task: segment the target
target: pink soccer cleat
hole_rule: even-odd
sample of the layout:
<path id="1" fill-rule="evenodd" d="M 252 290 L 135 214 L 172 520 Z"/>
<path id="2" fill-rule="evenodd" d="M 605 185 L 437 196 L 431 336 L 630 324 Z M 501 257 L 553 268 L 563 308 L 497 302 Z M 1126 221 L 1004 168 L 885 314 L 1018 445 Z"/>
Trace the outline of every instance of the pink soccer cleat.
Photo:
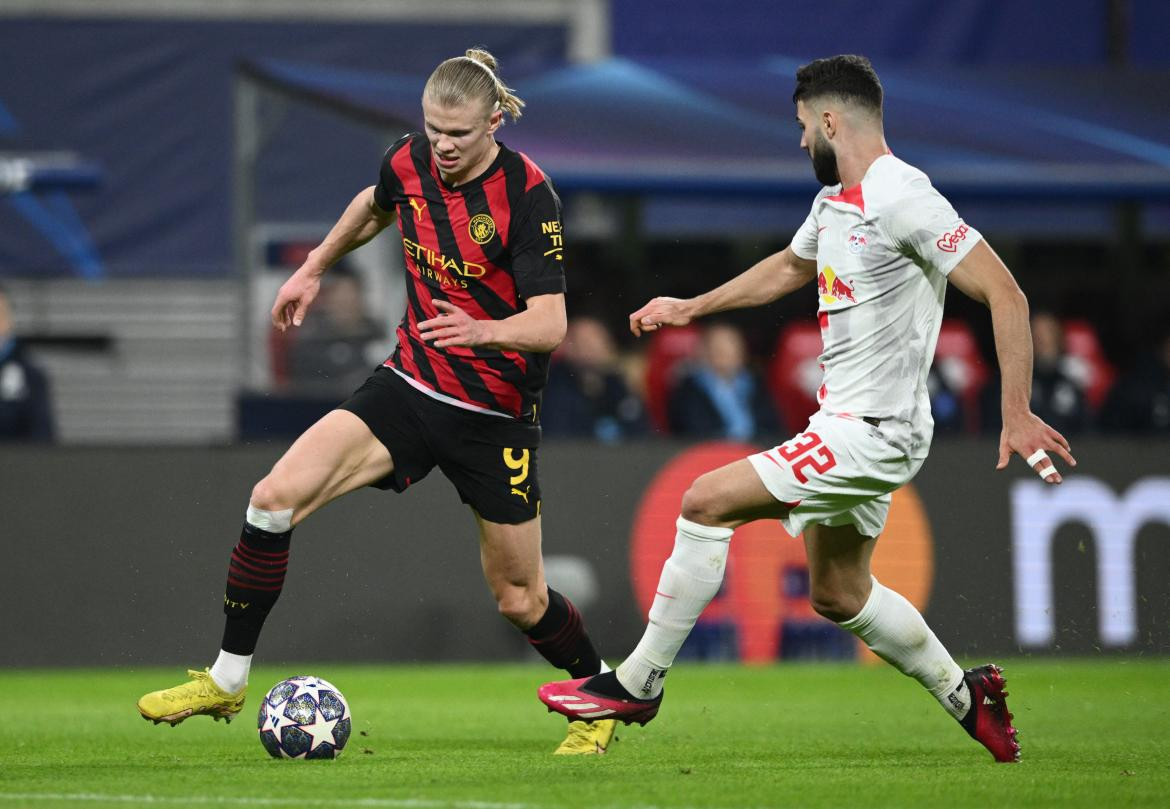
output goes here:
<path id="1" fill-rule="evenodd" d="M 637 699 L 625 692 L 617 682 L 615 677 L 610 673 L 613 684 L 602 680 L 608 691 L 621 691 L 625 696 L 607 695 L 589 686 L 604 674 L 587 678 L 547 683 L 538 688 L 538 697 L 548 708 L 550 712 L 555 711 L 573 720 L 592 721 L 605 718 L 617 720 L 629 724 L 636 722 L 642 725 L 654 718 L 662 701 L 662 694 L 653 699 L 645 700 Z"/>
<path id="2" fill-rule="evenodd" d="M 1018 731 L 1012 725 L 1013 715 L 1008 711 L 1006 700 L 1008 693 L 1005 689 L 1006 683 L 1000 667 L 993 664 L 967 670 L 964 677 L 970 692 L 971 704 L 967 714 L 959 721 L 970 735 L 986 747 L 997 762 L 1010 763 L 1019 761 L 1021 753 L 1017 737 Z"/>

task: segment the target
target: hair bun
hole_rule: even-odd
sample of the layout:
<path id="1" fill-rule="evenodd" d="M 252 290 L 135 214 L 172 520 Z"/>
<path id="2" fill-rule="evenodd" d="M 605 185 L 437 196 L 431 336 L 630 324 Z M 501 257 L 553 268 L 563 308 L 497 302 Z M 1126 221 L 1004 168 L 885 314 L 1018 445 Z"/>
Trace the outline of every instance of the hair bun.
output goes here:
<path id="1" fill-rule="evenodd" d="M 465 56 L 485 66 L 494 74 L 498 68 L 498 63 L 495 57 L 489 52 L 481 48 L 471 48 L 465 51 Z"/>

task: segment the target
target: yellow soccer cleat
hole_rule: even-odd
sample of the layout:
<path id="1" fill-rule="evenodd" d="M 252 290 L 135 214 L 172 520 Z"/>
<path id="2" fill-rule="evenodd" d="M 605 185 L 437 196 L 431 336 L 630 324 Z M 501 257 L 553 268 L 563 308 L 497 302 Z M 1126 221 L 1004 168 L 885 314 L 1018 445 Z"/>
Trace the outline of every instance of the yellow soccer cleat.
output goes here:
<path id="1" fill-rule="evenodd" d="M 143 718 L 155 723 L 168 722 L 173 726 L 190 716 L 202 714 L 210 715 L 217 721 L 221 718 L 228 722 L 242 710 L 247 691 L 246 687 L 236 694 L 225 692 L 217 686 L 210 676 L 209 671 L 188 670 L 190 681 L 174 687 L 146 694 L 136 704 Z"/>
<path id="2" fill-rule="evenodd" d="M 565 739 L 555 751 L 553 755 L 597 755 L 604 754 L 613 740 L 616 727 L 616 721 L 611 719 L 604 719 L 590 722 L 579 720 L 571 721 L 568 726 L 568 733 Z"/>

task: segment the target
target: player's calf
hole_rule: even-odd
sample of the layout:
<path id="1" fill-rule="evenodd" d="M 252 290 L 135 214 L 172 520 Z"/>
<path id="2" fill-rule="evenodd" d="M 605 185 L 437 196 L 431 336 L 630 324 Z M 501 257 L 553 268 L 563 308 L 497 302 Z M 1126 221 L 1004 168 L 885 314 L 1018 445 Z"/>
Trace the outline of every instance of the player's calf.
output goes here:
<path id="1" fill-rule="evenodd" d="M 249 505 L 247 517 L 238 542 L 231 554 L 224 597 L 225 627 L 221 649 L 236 655 L 248 656 L 253 653 L 266 618 L 280 596 L 287 571 L 292 528 L 291 524 L 292 510 L 270 512 Z"/>

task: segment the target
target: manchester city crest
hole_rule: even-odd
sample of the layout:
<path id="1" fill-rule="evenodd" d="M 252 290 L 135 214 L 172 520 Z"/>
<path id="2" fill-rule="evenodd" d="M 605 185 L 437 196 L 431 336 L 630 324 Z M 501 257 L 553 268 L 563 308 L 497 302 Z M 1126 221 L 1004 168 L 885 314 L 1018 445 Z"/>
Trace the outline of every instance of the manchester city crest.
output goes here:
<path id="1" fill-rule="evenodd" d="M 492 239 L 496 232 L 496 226 L 494 221 L 490 215 L 480 213 L 472 217 L 469 223 L 469 234 L 473 241 L 479 244 L 485 244 Z"/>

